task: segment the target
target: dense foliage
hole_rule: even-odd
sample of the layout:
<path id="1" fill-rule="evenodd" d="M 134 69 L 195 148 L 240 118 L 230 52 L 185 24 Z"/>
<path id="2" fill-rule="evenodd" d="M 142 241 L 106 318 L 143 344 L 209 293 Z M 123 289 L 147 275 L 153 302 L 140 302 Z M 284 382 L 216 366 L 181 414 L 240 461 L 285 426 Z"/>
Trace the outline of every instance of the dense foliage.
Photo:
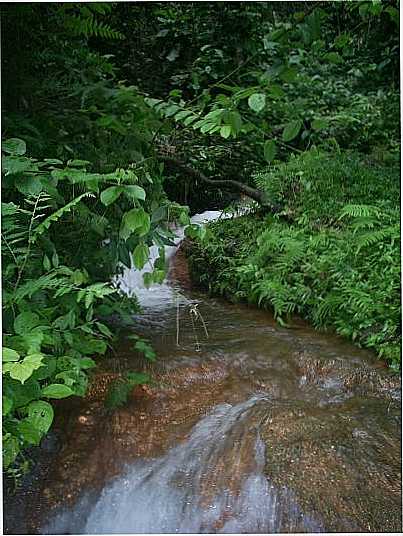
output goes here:
<path id="1" fill-rule="evenodd" d="M 136 300 L 125 297 L 109 281 L 124 266 L 131 266 L 130 251 L 135 268 L 142 269 L 148 260 L 149 245 L 169 243 L 172 234 L 167 225 L 169 209 L 172 221 L 178 216 L 187 217 L 187 212 L 154 195 L 153 200 L 146 200 L 153 188 L 148 188 L 147 173 L 138 176 L 133 169 L 119 170 L 108 174 L 92 173 L 86 170 L 90 162 L 72 159 L 66 163 L 56 159 L 40 160 L 25 156 L 26 144 L 21 139 L 12 138 L 3 142 L 3 193 L 2 212 L 3 288 L 3 433 L 4 466 L 9 467 L 24 446 L 37 444 L 50 427 L 53 417 L 53 408 L 45 399 L 58 399 L 73 395 L 84 395 L 88 384 L 87 371 L 95 366 L 94 357 L 105 353 L 114 335 L 102 319 L 119 315 L 130 322 L 129 313 L 138 311 Z M 153 271 L 145 273 L 148 284 L 165 278 L 164 247 Z M 136 341 L 136 349 L 153 359 L 154 355 Z"/>
<path id="2" fill-rule="evenodd" d="M 141 269 L 148 262 L 150 244 L 160 244 L 160 257 L 144 277 L 147 284 L 162 281 L 165 276 L 164 244 L 170 244 L 173 235 L 168 225 L 177 220 L 188 223 L 188 209 L 168 200 L 162 186 L 162 167 L 151 158 L 150 141 L 160 123 L 135 88 L 113 81 L 113 66 L 107 60 L 85 46 L 87 33 L 116 39 L 121 35 L 93 17 L 94 12 L 110 12 L 110 6 L 96 4 L 83 13 L 83 6 L 73 15 L 68 5 L 9 7 L 5 15 L 15 22 L 20 30 L 27 30 L 30 15 L 34 24 L 55 24 L 57 32 L 47 34 L 45 41 L 36 46 L 29 68 L 16 73 L 12 94 L 8 95 L 10 80 L 5 85 L 5 133 L 2 148 L 3 366 L 3 461 L 8 472 L 18 474 L 27 464 L 23 463 L 25 448 L 38 444 L 51 426 L 54 414 L 50 400 L 86 394 L 88 374 L 96 364 L 95 359 L 105 353 L 115 337 L 108 320 L 112 316 L 131 323 L 131 314 L 139 310 L 135 296 L 127 299 L 110 281 L 126 265 Z M 144 341 L 137 340 L 133 348 L 150 360 L 156 356 Z M 146 381 L 146 377 L 132 374 L 125 379 L 125 387 Z M 39 17 L 41 9 L 47 10 L 49 21 Z M 46 74 L 42 80 L 33 73 L 42 69 Z M 32 101 L 25 100 L 27 86 L 31 90 Z M 6 61 L 6 71 L 12 57 L 10 51 Z"/>
<path id="3" fill-rule="evenodd" d="M 373 348 L 397 370 L 400 362 L 400 275 L 399 168 L 378 166 L 364 167 L 361 159 L 355 154 L 331 156 L 312 151 L 255 177 L 258 182 L 267 186 L 271 194 L 283 203 L 284 211 L 275 216 L 259 216 L 255 214 L 214 223 L 209 226 L 208 239 L 193 245 L 190 257 L 191 268 L 195 278 L 212 292 L 237 300 L 242 300 L 272 309 L 277 320 L 283 325 L 289 323 L 291 314 L 296 313 L 308 319 L 318 328 L 332 328 L 363 346 Z"/>
<path id="4" fill-rule="evenodd" d="M 205 284 L 217 292 L 272 307 L 280 322 L 286 322 L 288 313 L 299 312 L 319 327 L 331 326 L 360 343 L 374 348 L 396 367 L 399 360 L 399 235 L 398 188 L 399 132 L 398 9 L 395 0 L 347 2 L 303 2 L 195 3 L 191 2 L 2 4 L 2 97 L 3 113 L 2 153 L 3 357 L 3 451 L 6 470 L 19 472 L 27 447 L 38 444 L 51 425 L 54 410 L 49 400 L 84 394 L 95 359 L 105 353 L 117 334 L 107 320 L 114 314 L 130 322 L 130 313 L 139 309 L 135 297 L 125 298 L 110 280 L 125 265 L 141 269 L 148 261 L 150 244 L 160 245 L 160 257 L 145 277 L 145 283 L 161 282 L 165 275 L 164 245 L 172 242 L 171 222 L 189 223 L 189 211 L 223 207 L 242 193 L 257 191 L 266 212 L 212 226 L 209 241 L 199 242 L 193 255 L 194 267 L 208 267 Z M 114 387 L 108 399 L 111 407 L 123 403 L 133 385 L 149 380 L 131 373 Z M 156 357 L 146 341 L 135 340 L 135 349 L 151 360 Z M 187 232 L 193 239 L 206 234 L 192 225 Z"/>

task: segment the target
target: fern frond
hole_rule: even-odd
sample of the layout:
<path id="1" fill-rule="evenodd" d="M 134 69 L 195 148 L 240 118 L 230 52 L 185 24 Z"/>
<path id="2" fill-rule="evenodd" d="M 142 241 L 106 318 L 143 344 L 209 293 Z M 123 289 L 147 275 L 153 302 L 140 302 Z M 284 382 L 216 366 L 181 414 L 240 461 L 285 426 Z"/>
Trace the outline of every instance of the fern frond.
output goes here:
<path id="1" fill-rule="evenodd" d="M 124 38 L 124 35 L 120 32 L 111 28 L 109 25 L 99 20 L 92 13 L 88 16 L 72 15 L 68 18 L 67 24 L 71 31 L 77 35 L 82 35 L 86 37 L 101 37 L 105 39 L 112 39 L 116 40 Z"/>
<path id="2" fill-rule="evenodd" d="M 378 207 L 372 205 L 356 204 L 347 204 L 342 208 L 339 219 L 342 219 L 346 217 L 355 218 L 360 218 L 377 219 L 380 215 L 380 211 Z"/>
<path id="3" fill-rule="evenodd" d="M 34 228 L 32 236 L 30 240 L 33 244 L 39 236 L 45 232 L 50 227 L 53 222 L 58 222 L 64 214 L 68 212 L 81 201 L 82 198 L 87 197 L 96 197 L 91 192 L 85 192 L 49 216 L 42 222 L 38 226 Z"/>
<path id="4" fill-rule="evenodd" d="M 313 319 L 316 326 L 322 326 L 326 324 L 327 320 L 331 318 L 334 312 L 337 312 L 340 306 L 344 302 L 344 297 L 339 293 L 330 293 L 321 300 L 313 315 Z"/>
<path id="5" fill-rule="evenodd" d="M 394 239 L 398 240 L 400 233 L 400 229 L 399 225 L 396 225 L 363 234 L 357 239 L 358 248 L 357 249 L 357 253 L 362 249 L 370 246 L 382 241 L 389 239 Z"/>

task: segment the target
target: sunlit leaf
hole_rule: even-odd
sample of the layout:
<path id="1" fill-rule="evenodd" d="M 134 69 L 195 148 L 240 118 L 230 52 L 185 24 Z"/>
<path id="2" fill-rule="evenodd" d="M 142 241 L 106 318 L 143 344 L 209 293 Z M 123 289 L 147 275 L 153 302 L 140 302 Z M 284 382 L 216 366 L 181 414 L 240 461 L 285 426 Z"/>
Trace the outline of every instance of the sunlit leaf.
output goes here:
<path id="1" fill-rule="evenodd" d="M 149 248 L 146 244 L 142 243 L 141 243 L 136 246 L 136 247 L 133 253 L 133 258 L 134 266 L 138 269 L 142 269 L 148 260 L 149 256 Z"/>
<path id="2" fill-rule="evenodd" d="M 265 106 L 266 102 L 266 98 L 265 94 L 261 93 L 255 93 L 250 96 L 248 100 L 248 104 L 251 109 L 256 112 L 259 112 L 263 110 Z"/>
<path id="3" fill-rule="evenodd" d="M 11 138 L 6 140 L 2 143 L 1 147 L 3 151 L 13 155 L 21 155 L 25 154 L 26 150 L 26 145 L 25 141 L 18 138 Z"/>
<path id="4" fill-rule="evenodd" d="M 74 394 L 74 392 L 71 388 L 66 385 L 62 384 L 52 384 L 47 386 L 42 389 L 42 395 L 49 398 L 60 399 L 65 398 Z"/>

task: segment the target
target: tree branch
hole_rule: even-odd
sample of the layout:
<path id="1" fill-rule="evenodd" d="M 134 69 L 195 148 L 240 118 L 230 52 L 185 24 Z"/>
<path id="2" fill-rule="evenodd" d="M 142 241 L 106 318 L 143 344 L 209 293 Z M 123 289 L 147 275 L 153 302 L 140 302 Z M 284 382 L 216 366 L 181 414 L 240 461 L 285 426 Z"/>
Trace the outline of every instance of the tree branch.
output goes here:
<path id="1" fill-rule="evenodd" d="M 229 189 L 234 190 L 234 189 L 246 195 L 261 205 L 265 206 L 269 205 L 267 197 L 264 192 L 237 181 L 230 179 L 212 179 L 207 177 L 200 171 L 190 167 L 184 162 L 174 157 L 163 156 L 158 155 L 158 159 L 174 166 L 193 178 L 215 187 L 220 186 Z"/>

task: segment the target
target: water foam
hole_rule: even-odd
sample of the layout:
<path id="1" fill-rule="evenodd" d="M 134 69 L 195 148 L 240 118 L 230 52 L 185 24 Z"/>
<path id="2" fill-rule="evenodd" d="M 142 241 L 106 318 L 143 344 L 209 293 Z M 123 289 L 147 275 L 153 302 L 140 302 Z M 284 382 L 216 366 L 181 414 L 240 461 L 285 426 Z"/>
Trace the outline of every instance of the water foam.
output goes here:
<path id="1" fill-rule="evenodd" d="M 80 533 L 91 534 L 177 533 L 270 533 L 303 527 L 311 532 L 321 530 L 321 525 L 302 515 L 293 496 L 285 489 L 279 490 L 272 486 L 264 474 L 265 460 L 265 446 L 259 436 L 257 425 L 269 403 L 264 397 L 256 396 L 238 405 L 224 404 L 217 406 L 213 412 L 196 424 L 186 442 L 173 448 L 160 458 L 139 461 L 131 465 L 123 476 L 108 484 L 96 498 L 87 495 L 80 500 L 73 510 L 61 512 L 44 529 L 44 534 Z"/>

